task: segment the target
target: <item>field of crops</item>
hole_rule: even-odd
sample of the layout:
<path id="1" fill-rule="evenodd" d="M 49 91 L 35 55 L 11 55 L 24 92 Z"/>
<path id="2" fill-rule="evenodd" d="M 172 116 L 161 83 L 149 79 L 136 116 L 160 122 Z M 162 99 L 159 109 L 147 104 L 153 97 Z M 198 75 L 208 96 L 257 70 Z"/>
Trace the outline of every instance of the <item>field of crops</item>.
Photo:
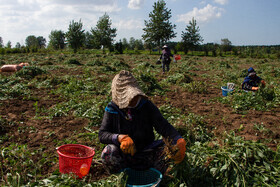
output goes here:
<path id="1" fill-rule="evenodd" d="M 104 145 L 98 142 L 98 129 L 104 113 L 104 108 L 110 100 L 110 91 L 111 81 L 115 74 L 124 69 L 129 70 L 134 74 L 143 90 L 158 107 L 164 116 L 181 134 L 187 141 L 187 148 L 185 160 L 177 166 L 170 162 L 170 170 L 162 182 L 162 186 L 280 186 L 280 78 L 280 59 L 262 59 L 227 57 L 202 57 L 181 55 L 182 59 L 176 63 L 171 62 L 171 71 L 165 74 L 161 74 L 161 66 L 155 63 L 159 55 L 129 54 L 118 55 L 112 54 L 76 54 L 66 53 L 52 54 L 37 53 L 31 54 L 0 55 L 0 65 L 26 62 L 31 65 L 15 73 L 1 72 L 0 78 L 0 186 L 121 186 L 126 183 L 122 172 L 118 175 L 109 175 L 103 167 L 99 160 Z M 95 148 L 96 153 L 89 174 L 81 180 L 67 175 L 60 175 L 56 147 L 70 143 L 86 145 Z M 255 93 L 249 93 L 242 91 L 240 87 L 249 67 L 254 67 L 260 77 L 266 81 L 266 87 Z M 222 96 L 221 86 L 225 86 L 229 81 L 236 84 L 234 93 L 226 97 Z"/>

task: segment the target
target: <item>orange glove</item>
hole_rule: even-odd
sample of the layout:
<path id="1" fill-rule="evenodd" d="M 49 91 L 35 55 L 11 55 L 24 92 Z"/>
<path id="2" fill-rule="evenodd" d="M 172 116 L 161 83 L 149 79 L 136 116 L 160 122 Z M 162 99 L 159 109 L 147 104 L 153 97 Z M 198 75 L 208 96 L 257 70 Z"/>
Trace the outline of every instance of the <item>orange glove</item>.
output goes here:
<path id="1" fill-rule="evenodd" d="M 264 88 L 266 85 L 266 84 L 264 80 L 261 80 L 261 84 L 263 85 Z"/>
<path id="2" fill-rule="evenodd" d="M 176 145 L 174 146 L 176 146 L 178 150 L 176 154 L 173 157 L 174 163 L 177 164 L 183 161 L 185 156 L 186 148 L 186 142 L 183 138 L 179 138 L 181 139 L 178 139 Z"/>
<path id="3" fill-rule="evenodd" d="M 120 147 L 122 151 L 126 154 L 131 154 L 133 156 L 135 154 L 136 150 L 133 140 L 127 135 L 119 135 L 119 142 L 121 143 Z"/>
<path id="4" fill-rule="evenodd" d="M 252 91 L 257 91 L 259 88 L 260 87 L 252 87 Z"/>

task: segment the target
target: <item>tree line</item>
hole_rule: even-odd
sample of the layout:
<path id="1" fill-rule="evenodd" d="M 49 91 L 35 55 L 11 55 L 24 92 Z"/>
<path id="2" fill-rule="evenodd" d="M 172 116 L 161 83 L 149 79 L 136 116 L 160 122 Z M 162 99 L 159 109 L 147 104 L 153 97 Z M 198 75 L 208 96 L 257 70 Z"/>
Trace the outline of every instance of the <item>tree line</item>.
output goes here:
<path id="1" fill-rule="evenodd" d="M 10 40 L 5 47 L 2 39 L 0 36 L 0 54 L 8 53 L 35 52 L 43 49 L 56 50 L 72 49 L 75 53 L 81 49 L 102 49 L 103 51 L 108 50 L 111 52 L 122 53 L 126 50 L 132 50 L 136 51 L 143 50 L 156 51 L 160 51 L 161 46 L 168 44 L 175 53 L 180 52 L 187 54 L 190 52 L 193 56 L 195 51 L 203 52 L 203 55 L 220 56 L 229 54 L 242 56 L 242 55 L 254 57 L 263 54 L 273 54 L 277 53 L 279 57 L 279 46 L 233 46 L 231 42 L 228 38 L 222 38 L 220 44 L 212 43 L 202 44 L 203 39 L 199 32 L 200 32 L 199 26 L 198 26 L 194 17 L 192 19 L 181 34 L 181 41 L 177 42 L 171 42 L 170 40 L 176 37 L 177 33 L 175 33 L 176 25 L 170 22 L 171 14 L 171 9 L 168 9 L 164 0 L 159 0 L 153 3 L 153 11 L 149 13 L 149 19 L 144 21 L 145 26 L 143 29 L 143 34 L 141 39 L 136 39 L 132 37 L 128 40 L 125 38 L 116 42 L 113 40 L 117 35 L 117 29 L 112 27 L 112 21 L 107 13 L 100 17 L 95 27 L 86 32 L 83 28 L 83 24 L 81 20 L 77 21 L 72 20 L 69 25 L 68 30 L 65 32 L 61 30 L 52 30 L 49 36 L 49 42 L 47 46 L 46 39 L 42 36 L 29 35 L 25 40 L 25 46 L 21 46 L 18 41 L 13 49 Z"/>

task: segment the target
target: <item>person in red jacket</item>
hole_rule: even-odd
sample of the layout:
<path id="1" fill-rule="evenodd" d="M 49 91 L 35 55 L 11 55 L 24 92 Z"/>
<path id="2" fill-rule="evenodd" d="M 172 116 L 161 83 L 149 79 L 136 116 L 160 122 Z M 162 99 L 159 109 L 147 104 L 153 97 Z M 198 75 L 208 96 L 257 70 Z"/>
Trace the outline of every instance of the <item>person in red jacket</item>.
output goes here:
<path id="1" fill-rule="evenodd" d="M 177 153 L 172 158 L 176 164 L 182 162 L 185 156 L 186 146 L 186 142 L 177 131 L 162 115 L 159 110 L 148 98 L 139 87 L 135 78 L 129 71 L 123 70 L 115 76 L 112 82 L 111 88 L 112 94 L 112 101 L 107 105 L 99 132 L 99 138 L 100 142 L 107 145 L 103 150 L 101 156 L 102 162 L 111 173 L 116 173 L 127 167 L 139 170 L 144 170 L 152 167 L 164 173 L 168 166 L 167 162 L 164 158 L 163 150 L 164 140 L 155 140 L 154 128 L 164 138 L 172 141 L 174 147 L 178 149 Z"/>

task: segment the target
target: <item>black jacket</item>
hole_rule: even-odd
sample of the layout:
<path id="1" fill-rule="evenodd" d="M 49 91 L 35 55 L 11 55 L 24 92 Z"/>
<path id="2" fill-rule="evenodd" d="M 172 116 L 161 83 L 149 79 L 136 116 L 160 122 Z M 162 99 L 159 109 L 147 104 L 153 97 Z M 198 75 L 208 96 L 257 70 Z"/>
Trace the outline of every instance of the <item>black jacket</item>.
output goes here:
<path id="1" fill-rule="evenodd" d="M 173 57 L 173 55 L 170 50 L 171 49 L 164 49 L 162 52 L 161 57 L 160 55 L 160 59 L 161 59 L 163 63 L 170 63 L 171 61 L 170 57 Z"/>
<path id="2" fill-rule="evenodd" d="M 252 90 L 252 87 L 259 87 L 260 83 L 262 79 L 263 78 L 261 78 L 257 76 L 253 77 L 248 76 L 246 77 L 245 78 L 242 84 L 242 89 L 250 91 Z"/>
<path id="3" fill-rule="evenodd" d="M 137 108 L 131 109 L 132 119 L 131 121 L 126 119 L 124 111 L 119 109 L 117 105 L 112 102 L 109 103 L 105 110 L 105 112 L 101 126 L 99 130 L 99 139 L 101 143 L 106 144 L 114 144 L 119 145 L 117 138 L 118 134 L 127 134 L 131 137 L 135 144 L 137 150 L 140 151 L 154 142 L 155 138 L 153 129 L 155 129 L 158 133 L 164 137 L 176 142 L 181 137 L 174 127 L 163 117 L 159 110 L 150 100 L 142 99 Z"/>

